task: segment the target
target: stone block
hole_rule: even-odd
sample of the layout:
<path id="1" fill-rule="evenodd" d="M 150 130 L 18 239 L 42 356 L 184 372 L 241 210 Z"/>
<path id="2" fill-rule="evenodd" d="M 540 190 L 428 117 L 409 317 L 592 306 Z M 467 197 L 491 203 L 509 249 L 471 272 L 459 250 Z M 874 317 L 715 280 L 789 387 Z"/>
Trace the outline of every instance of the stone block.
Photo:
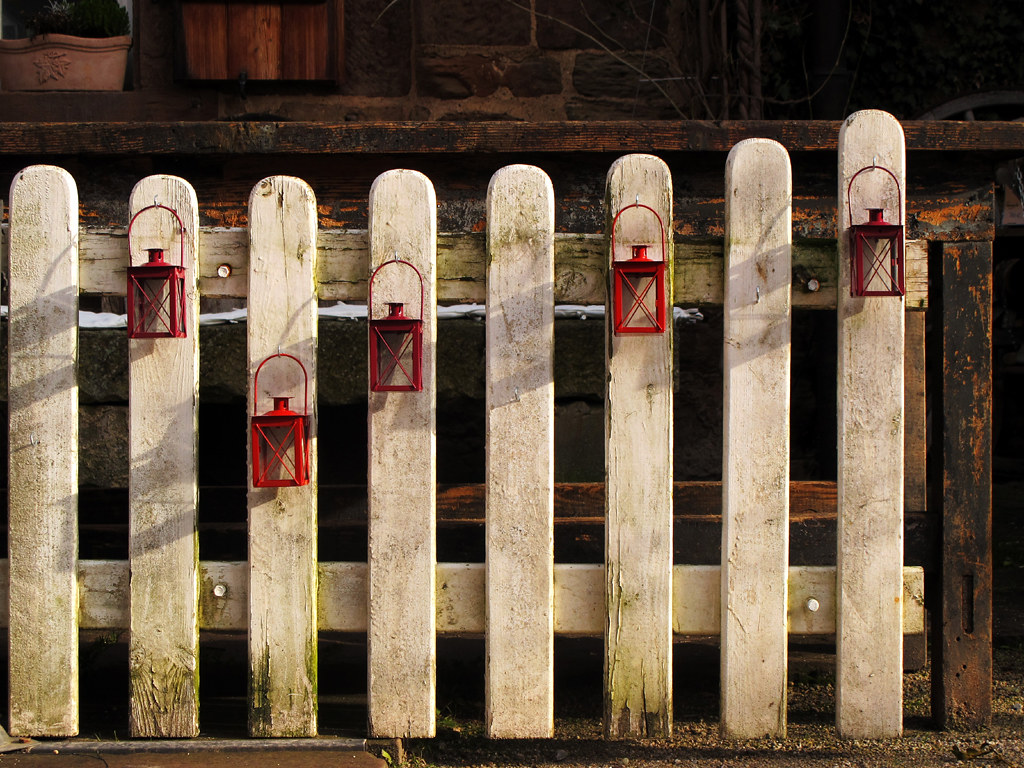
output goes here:
<path id="1" fill-rule="evenodd" d="M 580 96 L 593 99 L 627 99 L 641 104 L 655 98 L 660 101 L 664 99 L 650 82 L 644 82 L 644 78 L 662 78 L 672 76 L 666 60 L 650 55 L 645 57 L 635 52 L 619 55 L 583 52 L 576 57 L 573 73 L 573 85 Z"/>
<path id="2" fill-rule="evenodd" d="M 475 54 L 455 56 L 428 56 L 419 59 L 417 79 L 419 93 L 424 96 L 446 99 L 458 99 L 491 95 L 500 87 L 506 87 L 515 96 L 528 97 L 560 93 L 562 89 L 562 76 L 560 64 L 552 58 L 527 53 L 521 56 Z"/>
<path id="3" fill-rule="evenodd" d="M 426 45 L 530 45 L 531 18 L 529 10 L 522 10 L 506 2 L 471 0 L 446 0 L 439 2 L 429 2 L 416 3 L 417 38 L 419 43 Z"/>
<path id="4" fill-rule="evenodd" d="M 648 97 L 642 96 L 636 99 L 590 99 L 572 98 L 567 101 L 565 107 L 567 119 L 572 121 L 657 120 L 680 119 L 680 112 L 665 100 L 663 96 L 659 94 Z"/>
<path id="5" fill-rule="evenodd" d="M 531 56 L 521 61 L 510 62 L 503 73 L 501 84 L 508 88 L 514 96 L 528 97 L 555 94 L 562 92 L 562 73 L 560 64 L 554 59 L 543 56 Z"/>
<path id="6" fill-rule="evenodd" d="M 612 49 L 642 49 L 648 45 L 659 46 L 664 44 L 663 35 L 667 28 L 669 7 L 673 4 L 655 1 L 653 23 L 650 27 L 652 0 L 637 2 L 626 2 L 622 0 L 536 0 L 536 36 L 538 47 L 552 49 L 592 49 L 600 47 L 595 40 Z"/>
<path id="7" fill-rule="evenodd" d="M 406 95 L 410 90 L 412 67 L 412 16 L 408 3 L 400 3 L 388 8 L 378 0 L 345 0 L 345 78 L 342 90 L 346 95 L 355 96 L 393 97 Z"/>

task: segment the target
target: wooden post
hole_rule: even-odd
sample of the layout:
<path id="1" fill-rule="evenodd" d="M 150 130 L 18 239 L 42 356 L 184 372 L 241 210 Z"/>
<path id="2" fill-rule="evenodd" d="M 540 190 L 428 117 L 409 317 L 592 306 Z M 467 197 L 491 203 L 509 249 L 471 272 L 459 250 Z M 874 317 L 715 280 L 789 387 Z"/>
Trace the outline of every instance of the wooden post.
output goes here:
<path id="1" fill-rule="evenodd" d="M 12 181 L 9 207 L 9 546 L 10 570 L 9 632 L 10 734 L 19 736 L 64 737 L 77 735 L 79 726 L 78 585 L 77 581 L 78 415 L 78 192 L 72 176 L 58 167 L 38 165 L 21 170 Z"/>
<path id="2" fill-rule="evenodd" d="M 610 738 L 669 735 L 672 727 L 672 379 L 672 299 L 671 176 L 666 163 L 651 155 L 628 155 L 617 160 L 609 170 L 606 186 L 607 231 L 610 236 L 613 219 L 624 207 L 638 204 L 652 207 L 665 227 L 666 253 L 662 253 L 663 232 L 656 217 L 637 207 L 620 217 L 615 235 L 615 253 L 609 253 L 609 263 L 630 258 L 632 244 L 650 244 L 649 258 L 666 260 L 666 332 L 615 335 L 611 307 L 607 316 L 606 471 L 605 589 L 608 614 L 605 635 L 605 734 Z"/>
<path id="3" fill-rule="evenodd" d="M 941 468 L 942 551 L 939 611 L 933 646 L 933 714 L 940 728 L 983 728 L 990 724 L 992 704 L 992 351 L 992 245 L 987 242 L 943 243 L 942 248 L 941 304 L 941 354 L 942 372 L 940 406 L 942 433 Z"/>
<path id="4" fill-rule="evenodd" d="M 131 734 L 137 738 L 195 737 L 198 733 L 198 662 L 197 421 L 199 369 L 198 318 L 198 208 L 195 190 L 184 180 L 169 176 L 150 176 L 134 186 L 128 207 L 131 217 L 155 203 L 169 207 L 182 219 L 183 232 L 170 212 L 155 208 L 142 212 L 131 229 L 130 256 L 133 267 L 148 262 L 147 247 L 164 247 L 166 261 L 185 266 L 185 338 L 129 339 L 129 551 L 131 582 L 131 635 L 130 640 Z"/>
<path id="5" fill-rule="evenodd" d="M 725 193 L 726 234 L 725 243 L 723 494 L 721 675 L 721 729 L 724 737 L 741 739 L 786 735 L 788 538 L 791 321 L 791 167 L 785 147 L 768 139 L 749 139 L 736 144 L 727 158 Z"/>
<path id="6" fill-rule="evenodd" d="M 316 383 L 317 300 L 315 282 L 317 219 L 314 193 L 303 180 L 277 175 L 260 181 L 250 195 L 250 249 L 248 315 L 248 371 L 250 416 L 256 399 L 259 414 L 270 410 L 273 396 L 289 396 L 291 409 L 301 414 L 307 397 L 311 419 L 309 438 L 310 481 L 304 486 L 254 489 L 249 472 L 249 586 L 250 735 L 259 737 L 314 736 L 317 730 L 317 585 L 316 522 L 317 518 Z M 283 357 L 270 361 L 260 372 L 258 392 L 254 392 L 254 373 L 262 361 L 280 352 L 295 356 L 308 374 L 308 393 L 304 393 L 305 378 L 295 362 Z"/>
<path id="7" fill-rule="evenodd" d="M 369 591 L 368 670 L 369 723 L 371 735 L 381 737 L 433 737 L 435 730 L 436 643 L 435 638 L 435 495 L 436 473 L 435 439 L 436 255 L 436 206 L 434 188 L 426 177 L 416 171 L 394 170 L 378 176 L 371 188 L 369 200 L 370 271 L 397 256 L 415 267 L 422 277 L 423 302 L 422 367 L 422 391 L 369 393 L 368 443 Z M 393 264 L 379 272 L 373 287 L 373 317 L 386 317 L 388 302 L 403 302 L 413 316 L 419 309 L 420 286 L 409 267 Z"/>
<path id="8" fill-rule="evenodd" d="M 905 221 L 905 154 L 903 130 L 897 120 L 883 111 L 867 110 L 853 114 L 843 123 L 839 136 L 839 203 L 837 215 L 839 262 L 837 322 L 838 330 L 838 412 L 837 685 L 837 726 L 841 735 L 853 738 L 887 738 L 902 734 L 902 606 L 904 426 L 904 299 L 897 296 L 850 297 L 849 225 L 866 221 L 866 209 L 884 206 L 887 222 Z M 850 195 L 849 182 L 860 169 L 874 165 L 886 168 L 897 178 L 898 190 L 887 173 L 878 169 L 859 175 Z"/>
<path id="9" fill-rule="evenodd" d="M 486 593 L 486 729 L 490 737 L 517 738 L 545 738 L 553 735 L 553 680 L 554 344 L 554 201 L 551 181 L 541 169 L 521 164 L 502 168 L 492 177 L 487 196 L 488 224 L 486 420 Z"/>

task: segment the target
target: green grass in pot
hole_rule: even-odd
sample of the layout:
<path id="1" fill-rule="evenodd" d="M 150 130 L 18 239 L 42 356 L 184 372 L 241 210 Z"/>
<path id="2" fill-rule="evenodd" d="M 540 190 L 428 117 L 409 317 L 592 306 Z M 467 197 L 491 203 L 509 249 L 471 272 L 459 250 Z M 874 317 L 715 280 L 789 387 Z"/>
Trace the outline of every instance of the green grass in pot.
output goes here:
<path id="1" fill-rule="evenodd" d="M 50 0 L 49 4 L 42 10 L 25 21 L 33 35 L 53 33 L 93 38 L 115 37 L 129 34 L 130 26 L 127 10 L 115 0 Z"/>

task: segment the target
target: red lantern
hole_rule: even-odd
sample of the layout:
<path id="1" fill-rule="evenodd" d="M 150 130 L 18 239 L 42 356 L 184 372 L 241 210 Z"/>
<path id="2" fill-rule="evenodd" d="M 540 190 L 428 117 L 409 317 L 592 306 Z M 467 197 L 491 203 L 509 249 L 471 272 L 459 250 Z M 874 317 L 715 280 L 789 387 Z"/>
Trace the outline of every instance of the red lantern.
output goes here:
<path id="1" fill-rule="evenodd" d="M 370 388 L 372 392 L 403 391 L 422 391 L 422 347 L 424 292 L 422 275 L 411 263 L 395 258 L 380 265 L 373 273 L 370 279 L 368 293 L 369 356 Z M 405 313 L 405 304 L 398 302 L 388 303 L 388 316 L 374 319 L 373 288 L 374 280 L 383 268 L 390 265 L 404 265 L 416 272 L 420 293 L 420 304 L 419 317 L 408 317 Z"/>
<path id="2" fill-rule="evenodd" d="M 278 353 L 265 359 L 256 370 L 253 386 L 254 408 L 251 424 L 253 482 L 254 488 L 303 486 L 309 483 L 309 446 L 308 377 L 305 368 L 298 359 L 288 353 Z M 289 396 L 273 396 L 273 409 L 261 415 L 257 415 L 258 379 L 260 371 L 267 362 L 278 357 L 290 358 L 302 369 L 305 385 L 305 400 L 304 411 L 301 415 L 289 409 Z"/>
<path id="3" fill-rule="evenodd" d="M 901 198 L 899 183 L 894 174 L 884 167 L 873 165 L 861 169 L 852 177 L 848 186 L 848 201 L 850 209 L 850 295 L 855 297 L 868 296 L 905 296 L 904 253 L 904 226 L 900 223 L 893 224 L 884 220 L 884 208 L 867 208 L 869 218 L 866 223 L 853 224 L 852 190 L 853 182 L 861 173 L 876 169 L 884 171 L 891 177 L 896 187 L 898 207 Z"/>
<path id="4" fill-rule="evenodd" d="M 137 266 L 129 266 L 127 272 L 127 321 L 129 338 L 186 338 L 186 305 L 184 251 L 185 230 L 181 219 L 175 211 L 167 206 L 155 204 L 141 209 L 132 219 L 128 227 L 129 244 L 131 244 L 131 228 L 140 215 L 152 209 L 161 209 L 169 211 L 178 223 L 181 243 L 180 266 L 165 261 L 163 248 L 145 248 L 150 257 L 147 263 Z"/>
<path id="5" fill-rule="evenodd" d="M 667 251 L 665 230 L 660 216 L 651 208 L 638 202 L 619 211 L 612 223 L 611 236 L 613 283 L 613 296 L 612 309 L 615 334 L 638 333 L 652 334 L 666 332 L 666 298 L 665 283 Z M 631 246 L 632 258 L 623 260 L 616 259 L 616 226 L 622 214 L 631 209 L 647 210 L 657 219 L 661 231 L 660 260 L 652 260 L 647 253 L 651 245 L 641 244 Z"/>

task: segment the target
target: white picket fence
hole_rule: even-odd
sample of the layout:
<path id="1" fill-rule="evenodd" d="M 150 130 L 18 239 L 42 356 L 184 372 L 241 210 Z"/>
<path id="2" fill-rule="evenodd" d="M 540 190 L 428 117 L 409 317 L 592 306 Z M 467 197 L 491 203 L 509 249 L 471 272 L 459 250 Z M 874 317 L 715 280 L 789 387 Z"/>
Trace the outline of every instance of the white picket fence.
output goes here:
<path id="1" fill-rule="evenodd" d="M 477 632 L 486 636 L 486 729 L 494 737 L 550 737 L 553 733 L 554 635 L 605 636 L 605 727 L 608 737 L 669 734 L 672 727 L 672 646 L 680 635 L 721 635 L 722 733 L 735 739 L 786 733 L 787 635 L 837 635 L 837 728 L 851 737 L 888 737 L 902 732 L 902 634 L 923 632 L 923 571 L 902 566 L 903 471 L 903 299 L 847 296 L 844 184 L 851 173 L 880 157 L 904 179 L 900 125 L 883 112 L 863 112 L 849 118 L 840 137 L 839 252 L 839 568 L 788 566 L 789 413 L 791 288 L 790 160 L 781 145 L 766 139 L 735 146 L 725 168 L 726 212 L 724 383 L 723 542 L 721 567 L 672 564 L 672 333 L 610 335 L 607 347 L 605 564 L 555 564 L 553 549 L 553 304 L 583 282 L 591 295 L 604 296 L 609 262 L 661 237 L 648 219 L 623 228 L 610 255 L 607 236 L 555 236 L 552 183 L 540 169 L 517 164 L 497 171 L 487 192 L 486 279 L 486 564 L 435 562 L 435 307 L 460 259 L 449 247 L 446 275 L 439 275 L 434 188 L 423 174 L 401 169 L 382 174 L 371 187 L 368 233 L 318 232 L 314 194 L 306 183 L 290 176 L 265 178 L 251 191 L 247 249 L 237 233 L 199 232 L 196 194 L 183 179 L 159 175 L 140 180 L 130 199 L 132 214 L 157 201 L 182 219 L 187 276 L 187 339 L 136 339 L 130 345 L 130 561 L 88 561 L 77 559 L 77 337 L 79 292 L 124 290 L 127 257 L 154 242 L 178 253 L 177 226 L 171 216 L 150 216 L 125 238 L 79 238 L 77 189 L 68 172 L 38 165 L 19 172 L 10 191 L 7 267 L 9 275 L 10 534 L 9 595 L 11 734 L 42 738 L 78 733 L 78 629 L 130 628 L 131 729 L 134 737 L 197 736 L 199 629 L 248 632 L 251 736 L 316 736 L 318 630 L 367 633 L 369 733 L 384 737 L 432 736 L 435 729 L 436 636 Z M 317 472 L 316 395 L 317 298 L 363 297 L 371 270 L 397 254 L 421 271 L 425 287 L 422 392 L 369 392 L 369 562 L 317 562 Z M 197 561 L 197 500 L 198 298 L 200 292 L 248 296 L 249 401 L 302 388 L 295 368 L 261 373 L 260 392 L 252 392 L 254 369 L 268 356 L 282 351 L 301 361 L 309 375 L 311 483 L 295 488 L 249 488 L 249 563 Z M 665 163 L 647 154 L 618 159 L 607 177 L 607 220 L 637 201 L 672 223 L 672 179 Z M 555 254 L 581 248 L 603 252 L 604 267 L 571 258 L 556 271 Z M 373 298 L 383 306 L 402 287 L 385 283 Z M 674 262 L 670 236 L 666 255 L 670 303 Z"/>

